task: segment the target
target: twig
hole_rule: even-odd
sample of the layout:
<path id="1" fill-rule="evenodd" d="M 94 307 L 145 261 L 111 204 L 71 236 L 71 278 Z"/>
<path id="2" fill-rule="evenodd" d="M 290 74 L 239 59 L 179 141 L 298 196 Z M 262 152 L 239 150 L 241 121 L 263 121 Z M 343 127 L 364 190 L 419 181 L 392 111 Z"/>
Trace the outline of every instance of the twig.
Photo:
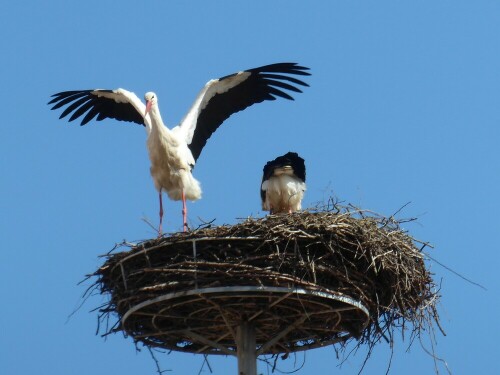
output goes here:
<path id="1" fill-rule="evenodd" d="M 425 255 L 430 259 L 447 270 L 451 272 L 457 276 L 470 283 L 471 284 L 476 286 L 486 291 L 488 290 L 487 288 L 482 285 L 471 280 L 467 278 L 459 273 L 455 271 L 449 267 L 438 261 L 434 258 L 429 255 L 428 253 L 424 252 Z"/>
<path id="2" fill-rule="evenodd" d="M 160 375 L 164 373 L 164 372 L 173 371 L 171 370 L 161 370 L 161 368 L 159 362 L 154 353 L 152 348 L 148 346 L 146 346 L 146 347 L 155 363 L 157 371 L 158 374 Z"/>

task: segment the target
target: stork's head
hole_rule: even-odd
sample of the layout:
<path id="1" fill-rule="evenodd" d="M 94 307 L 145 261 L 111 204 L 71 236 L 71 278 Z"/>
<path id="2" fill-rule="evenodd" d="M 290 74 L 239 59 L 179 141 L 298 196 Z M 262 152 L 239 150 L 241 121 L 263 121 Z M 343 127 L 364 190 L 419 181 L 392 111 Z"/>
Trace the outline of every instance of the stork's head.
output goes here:
<path id="1" fill-rule="evenodd" d="M 146 106 L 145 117 L 150 111 L 152 106 L 156 105 L 157 103 L 157 97 L 155 93 L 153 92 L 148 92 L 145 94 Z"/>

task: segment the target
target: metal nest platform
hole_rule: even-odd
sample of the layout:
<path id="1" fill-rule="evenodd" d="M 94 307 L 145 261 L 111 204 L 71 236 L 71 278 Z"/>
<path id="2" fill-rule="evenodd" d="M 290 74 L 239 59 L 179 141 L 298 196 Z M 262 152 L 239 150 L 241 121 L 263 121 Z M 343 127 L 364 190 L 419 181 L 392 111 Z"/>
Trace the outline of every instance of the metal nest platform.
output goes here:
<path id="1" fill-rule="evenodd" d="M 128 332 L 139 332 L 133 334 L 134 338 L 148 345 L 179 351 L 208 354 L 237 355 L 237 327 L 244 323 L 255 328 L 255 341 L 257 348 L 257 355 L 282 353 L 310 349 L 335 343 L 346 340 L 350 335 L 345 330 L 346 321 L 352 326 L 358 325 L 364 327 L 368 322 L 368 311 L 359 302 L 347 297 L 331 293 L 294 288 L 243 286 L 196 289 L 163 295 L 135 306 L 126 312 L 122 319 L 123 329 Z M 186 310 L 191 311 L 186 316 Z"/>
<path id="2" fill-rule="evenodd" d="M 417 335 L 439 318 L 435 306 L 438 299 L 430 273 L 425 267 L 421 243 L 404 232 L 397 221 L 350 208 L 334 206 L 331 210 L 319 212 L 304 211 L 288 215 L 274 215 L 259 219 L 248 219 L 238 224 L 204 228 L 129 245 L 127 250 L 108 254 L 104 265 L 93 274 L 97 279 L 94 286 L 102 294 L 109 296 L 109 302 L 100 308 L 100 320 L 116 319 L 115 324 L 103 333 L 122 332 L 147 346 L 193 353 L 235 355 L 242 345 L 242 334 L 255 355 L 286 353 L 335 344 L 342 344 L 353 338 L 360 344 L 374 345 L 384 337 L 392 337 L 392 329 L 412 326 L 412 334 Z"/>

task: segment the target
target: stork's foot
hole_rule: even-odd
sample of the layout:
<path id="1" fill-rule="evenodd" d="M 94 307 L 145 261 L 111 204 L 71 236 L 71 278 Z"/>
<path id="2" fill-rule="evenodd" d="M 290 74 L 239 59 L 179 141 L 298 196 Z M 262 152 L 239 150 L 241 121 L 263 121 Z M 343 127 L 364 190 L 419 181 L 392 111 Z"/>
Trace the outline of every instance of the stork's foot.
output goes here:
<path id="1" fill-rule="evenodd" d="M 183 218 L 183 232 L 187 232 L 189 229 L 187 222 L 187 213 L 185 209 L 182 210 Z"/>
<path id="2" fill-rule="evenodd" d="M 160 188 L 159 195 L 159 203 L 160 207 L 159 212 L 159 222 L 158 233 L 158 237 L 159 239 L 162 235 L 162 229 L 163 213 L 162 194 L 161 190 Z"/>
<path id="3" fill-rule="evenodd" d="M 183 232 L 187 232 L 189 228 L 188 229 L 187 218 L 187 210 L 186 199 L 184 191 L 182 191 L 182 200 L 183 206 L 182 210 L 183 220 Z"/>
<path id="4" fill-rule="evenodd" d="M 157 231 L 157 238 L 158 238 L 162 237 L 163 233 L 162 228 L 162 216 L 160 216 L 160 220 L 159 225 Z"/>

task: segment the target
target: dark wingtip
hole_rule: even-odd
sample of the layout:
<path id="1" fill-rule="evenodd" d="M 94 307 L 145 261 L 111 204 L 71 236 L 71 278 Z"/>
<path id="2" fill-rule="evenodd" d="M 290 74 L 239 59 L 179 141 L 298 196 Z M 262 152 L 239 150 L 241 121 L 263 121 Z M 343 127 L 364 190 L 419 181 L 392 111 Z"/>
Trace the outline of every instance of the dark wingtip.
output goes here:
<path id="1" fill-rule="evenodd" d="M 292 63 L 293 65 L 293 69 L 299 70 L 303 72 L 301 73 L 304 75 L 310 75 L 312 74 L 306 71 L 308 71 L 311 69 L 308 67 L 302 66 L 297 63 Z"/>
<path id="2" fill-rule="evenodd" d="M 257 68 L 246 70 L 252 72 L 258 71 L 275 72 L 279 72 L 291 74 L 302 75 L 308 76 L 312 74 L 306 71 L 311 69 L 310 68 L 302 66 L 297 63 L 293 62 L 284 62 L 280 63 L 277 63 L 266 65 Z"/>
<path id="3" fill-rule="evenodd" d="M 311 74 L 310 72 L 306 72 L 311 69 L 308 67 L 302 66 L 297 63 L 293 62 L 288 62 L 290 63 L 280 63 L 288 67 L 290 71 L 289 73 L 294 74 L 308 76 L 312 75 Z"/>
<path id="4" fill-rule="evenodd" d="M 57 94 L 53 94 L 55 95 L 51 95 L 51 98 L 54 98 L 50 100 L 47 104 L 48 105 L 50 105 L 56 102 L 57 100 L 58 102 L 58 97 L 55 97 L 59 95 Z"/>

